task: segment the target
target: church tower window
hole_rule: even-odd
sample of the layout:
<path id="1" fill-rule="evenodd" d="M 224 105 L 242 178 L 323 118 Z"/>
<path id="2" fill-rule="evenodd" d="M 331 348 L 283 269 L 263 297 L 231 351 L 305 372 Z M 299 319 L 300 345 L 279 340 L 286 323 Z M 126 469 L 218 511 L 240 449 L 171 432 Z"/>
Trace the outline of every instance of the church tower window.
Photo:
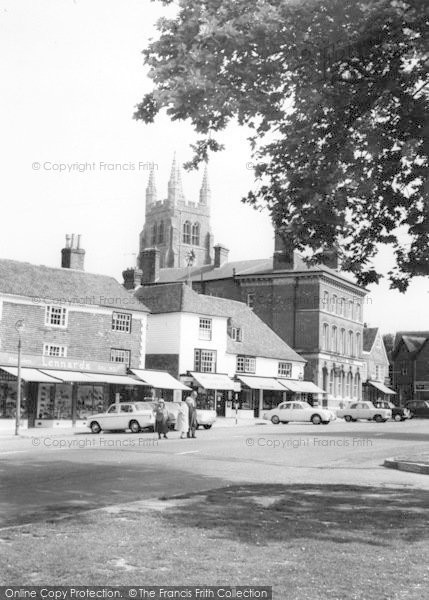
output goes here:
<path id="1" fill-rule="evenodd" d="M 162 220 L 159 224 L 158 231 L 158 242 L 159 244 L 163 244 L 164 242 L 164 223 Z"/>
<path id="2" fill-rule="evenodd" d="M 153 246 L 155 246 L 157 242 L 157 225 L 155 222 L 152 227 L 151 244 Z"/>
<path id="3" fill-rule="evenodd" d="M 191 223 L 187 220 L 183 225 L 183 243 L 186 244 L 191 244 Z"/>
<path id="4" fill-rule="evenodd" d="M 200 242 L 200 226 L 197 222 L 192 225 L 192 245 L 196 245 L 198 246 Z"/>

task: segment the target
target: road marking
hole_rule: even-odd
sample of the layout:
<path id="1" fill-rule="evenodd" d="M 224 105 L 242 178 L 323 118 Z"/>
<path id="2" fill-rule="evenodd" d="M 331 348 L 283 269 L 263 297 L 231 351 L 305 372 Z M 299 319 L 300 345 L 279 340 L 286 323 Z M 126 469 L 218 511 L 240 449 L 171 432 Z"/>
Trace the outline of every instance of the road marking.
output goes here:
<path id="1" fill-rule="evenodd" d="M 195 453 L 199 453 L 201 451 L 197 450 L 193 450 L 195 451 L 188 451 L 177 453 L 175 454 L 179 455 L 182 455 Z"/>

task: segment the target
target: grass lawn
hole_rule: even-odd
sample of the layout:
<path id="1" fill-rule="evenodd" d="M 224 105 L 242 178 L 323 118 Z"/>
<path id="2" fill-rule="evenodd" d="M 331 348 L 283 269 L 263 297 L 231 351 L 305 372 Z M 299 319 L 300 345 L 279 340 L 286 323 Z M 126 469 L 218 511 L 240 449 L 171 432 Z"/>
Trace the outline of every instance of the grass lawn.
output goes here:
<path id="1" fill-rule="evenodd" d="M 395 600 L 427 598 L 429 589 L 428 492 L 414 489 L 373 488 L 360 486 L 252 485 L 232 486 L 160 501 L 125 504 L 96 511 L 76 514 L 66 519 L 52 520 L 0 531 L 0 548 L 3 556 L 0 583 L 4 585 L 46 584 L 65 585 L 272 585 L 274 598 L 284 600 Z"/>

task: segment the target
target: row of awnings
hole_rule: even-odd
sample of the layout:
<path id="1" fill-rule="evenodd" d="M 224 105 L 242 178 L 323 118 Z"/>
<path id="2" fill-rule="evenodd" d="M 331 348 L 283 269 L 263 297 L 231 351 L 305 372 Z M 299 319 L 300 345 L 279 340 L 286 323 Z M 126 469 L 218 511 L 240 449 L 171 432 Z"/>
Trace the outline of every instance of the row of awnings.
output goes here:
<path id="1" fill-rule="evenodd" d="M 166 372 L 141 369 L 134 369 L 131 371 L 134 376 L 84 372 L 76 371 L 43 369 L 39 369 L 23 367 L 21 370 L 21 377 L 24 381 L 42 383 L 78 383 L 91 385 L 100 384 L 106 384 L 153 387 L 160 389 L 167 389 L 188 390 L 191 389 L 179 381 Z M 11 375 L 17 377 L 18 373 L 18 367 L 1 366 L 2 370 Z"/>
<path id="2" fill-rule="evenodd" d="M 200 373 L 192 372 L 191 375 L 202 388 L 214 390 L 229 390 L 239 392 L 241 388 L 240 382 L 251 389 L 283 392 L 288 391 L 300 393 L 325 393 L 324 390 L 315 385 L 314 383 L 306 381 L 277 378 L 250 376 L 237 376 L 239 382 L 233 380 L 225 374 Z"/>

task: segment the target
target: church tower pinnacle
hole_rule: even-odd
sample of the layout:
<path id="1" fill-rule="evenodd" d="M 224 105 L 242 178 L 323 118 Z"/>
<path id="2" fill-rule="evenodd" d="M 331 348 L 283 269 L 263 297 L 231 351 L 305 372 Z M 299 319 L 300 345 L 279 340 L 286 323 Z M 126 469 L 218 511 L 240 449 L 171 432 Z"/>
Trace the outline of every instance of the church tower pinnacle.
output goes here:
<path id="1" fill-rule="evenodd" d="M 146 206 L 148 206 L 154 203 L 156 203 L 157 199 L 157 193 L 155 181 L 154 169 L 151 169 L 146 190 Z"/>
<path id="2" fill-rule="evenodd" d="M 168 185 L 168 201 L 173 205 L 180 201 L 184 201 L 184 197 L 182 187 L 181 174 L 180 167 L 177 166 L 176 158 L 176 154 L 174 153 L 170 177 Z"/>
<path id="3" fill-rule="evenodd" d="M 210 186 L 208 178 L 208 169 L 206 164 L 205 166 L 202 183 L 199 196 L 200 204 L 210 206 L 211 194 Z"/>

